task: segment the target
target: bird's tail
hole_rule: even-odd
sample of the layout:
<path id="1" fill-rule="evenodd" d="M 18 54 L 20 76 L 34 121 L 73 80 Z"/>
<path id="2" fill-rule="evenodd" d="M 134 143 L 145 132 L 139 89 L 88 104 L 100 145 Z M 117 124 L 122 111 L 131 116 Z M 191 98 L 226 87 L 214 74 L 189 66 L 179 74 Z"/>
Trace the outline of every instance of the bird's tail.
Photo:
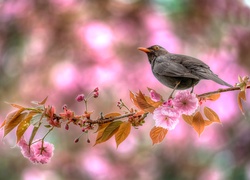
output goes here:
<path id="1" fill-rule="evenodd" d="M 230 87 L 234 87 L 221 79 L 215 74 L 210 74 L 208 78 L 209 79 L 213 80 L 213 81 L 218 83 L 219 84 Z"/>

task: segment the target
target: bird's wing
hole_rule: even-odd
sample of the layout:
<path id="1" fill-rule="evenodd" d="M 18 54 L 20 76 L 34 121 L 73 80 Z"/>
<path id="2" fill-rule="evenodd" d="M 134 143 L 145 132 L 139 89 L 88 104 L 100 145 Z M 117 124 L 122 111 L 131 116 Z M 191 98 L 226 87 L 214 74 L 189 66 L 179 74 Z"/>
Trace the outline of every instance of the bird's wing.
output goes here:
<path id="1" fill-rule="evenodd" d="M 202 61 L 200 60 L 189 56 L 176 54 L 171 54 L 171 60 L 176 62 L 177 63 L 181 64 L 186 68 L 187 68 L 189 72 L 196 76 L 197 76 L 202 79 L 211 79 L 206 76 L 208 75 L 215 75 L 210 69 L 210 67 Z"/>
<path id="2" fill-rule="evenodd" d="M 190 73 L 196 76 L 200 79 L 209 79 L 214 81 L 220 84 L 232 87 L 232 86 L 221 79 L 215 74 L 211 71 L 209 66 L 200 60 L 189 56 L 183 55 L 181 55 L 171 54 L 170 58 L 171 60 L 183 65 L 186 69 L 187 68 Z"/>
<path id="3" fill-rule="evenodd" d="M 169 57 L 166 58 L 166 56 L 161 56 L 157 57 L 154 63 L 153 67 L 153 71 L 155 74 L 172 77 L 180 77 L 191 78 L 199 80 L 199 76 L 198 78 L 197 76 L 192 74 L 186 67 L 179 63 L 174 61 L 172 61 L 168 59 Z M 167 59 L 169 60 L 166 60 Z"/>

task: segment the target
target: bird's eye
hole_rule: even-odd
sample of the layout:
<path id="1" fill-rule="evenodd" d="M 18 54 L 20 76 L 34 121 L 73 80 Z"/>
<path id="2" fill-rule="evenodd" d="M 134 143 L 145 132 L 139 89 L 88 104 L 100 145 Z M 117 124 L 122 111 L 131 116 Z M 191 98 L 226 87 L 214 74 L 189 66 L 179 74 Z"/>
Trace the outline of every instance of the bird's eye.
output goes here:
<path id="1" fill-rule="evenodd" d="M 159 50 L 159 46 L 154 46 L 154 50 Z"/>

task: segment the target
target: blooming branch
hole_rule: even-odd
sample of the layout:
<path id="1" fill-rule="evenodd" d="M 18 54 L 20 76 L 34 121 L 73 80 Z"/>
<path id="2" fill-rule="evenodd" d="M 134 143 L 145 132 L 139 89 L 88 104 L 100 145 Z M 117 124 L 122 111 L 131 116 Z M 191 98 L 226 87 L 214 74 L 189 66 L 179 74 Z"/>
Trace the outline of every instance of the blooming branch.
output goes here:
<path id="1" fill-rule="evenodd" d="M 208 100 L 216 101 L 220 96 L 220 93 L 239 90 L 238 97 L 238 102 L 240 110 L 244 113 L 242 100 L 246 101 L 246 90 L 250 88 L 249 77 L 239 77 L 239 82 L 235 87 L 217 90 L 197 95 L 192 93 L 188 90 L 182 91 L 178 91 L 175 96 L 165 101 L 161 95 L 152 89 L 148 88 L 149 97 L 140 91 L 137 93 L 130 92 L 130 99 L 136 108 L 131 108 L 121 100 L 116 104 L 120 110 L 123 109 L 123 115 L 119 112 L 111 112 L 107 114 L 100 113 L 100 116 L 96 119 L 92 119 L 92 115 L 93 111 L 88 111 L 88 104 L 92 98 L 99 98 L 99 88 L 96 88 L 86 96 L 82 93 L 76 97 L 76 101 L 84 104 L 84 114 L 77 115 L 64 104 L 62 113 L 56 113 L 55 107 L 50 105 L 46 105 L 47 97 L 40 102 L 32 102 L 35 107 L 26 107 L 15 104 L 11 104 L 16 110 L 8 114 L 0 127 L 4 129 L 4 137 L 16 127 L 16 131 L 17 143 L 24 157 L 28 158 L 32 163 L 48 163 L 53 154 L 54 146 L 44 140 L 53 131 L 65 124 L 64 129 L 69 130 L 71 125 L 79 126 L 81 134 L 75 140 L 76 144 L 80 139 L 80 137 L 94 130 L 97 134 L 94 145 L 106 142 L 114 135 L 117 147 L 127 138 L 131 131 L 131 127 L 137 129 L 145 123 L 145 119 L 150 112 L 156 125 L 151 129 L 150 134 L 153 144 L 162 142 L 168 132 L 174 129 L 182 119 L 193 128 L 198 133 L 199 137 L 206 127 L 214 123 L 221 123 L 219 117 L 216 112 L 208 107 L 201 108 L 201 105 Z M 48 132 L 41 139 L 34 140 L 38 130 L 43 127 L 48 128 Z M 29 126 L 33 126 L 33 131 L 27 144 L 23 136 Z M 91 141 L 87 139 L 88 144 Z"/>

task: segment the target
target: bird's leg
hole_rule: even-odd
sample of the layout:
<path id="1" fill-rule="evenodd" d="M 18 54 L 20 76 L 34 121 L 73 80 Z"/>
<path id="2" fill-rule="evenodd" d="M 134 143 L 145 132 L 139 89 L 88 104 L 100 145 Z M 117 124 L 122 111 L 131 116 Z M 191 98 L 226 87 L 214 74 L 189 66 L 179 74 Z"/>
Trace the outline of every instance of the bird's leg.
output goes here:
<path id="1" fill-rule="evenodd" d="M 177 88 L 181 82 L 180 80 L 179 82 L 177 82 L 175 86 L 168 99 L 172 99 L 172 96 L 174 92 Z"/>
<path id="2" fill-rule="evenodd" d="M 190 93 L 192 94 L 194 90 L 194 85 L 193 85 Z"/>

